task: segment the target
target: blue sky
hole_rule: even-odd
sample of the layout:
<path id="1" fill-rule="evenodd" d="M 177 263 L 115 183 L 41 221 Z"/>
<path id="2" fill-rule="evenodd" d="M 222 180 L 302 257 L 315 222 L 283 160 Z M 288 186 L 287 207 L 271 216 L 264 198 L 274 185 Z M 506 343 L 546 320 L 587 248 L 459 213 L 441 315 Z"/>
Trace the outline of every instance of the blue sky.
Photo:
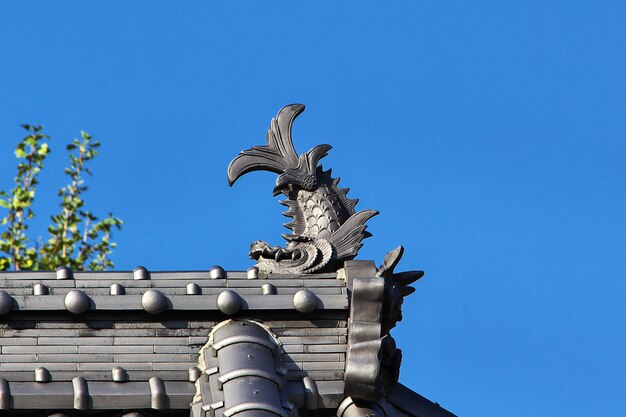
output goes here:
<path id="1" fill-rule="evenodd" d="M 23 135 L 19 123 L 45 124 L 53 150 L 37 194 L 35 230 L 44 233 L 48 215 L 56 209 L 55 190 L 63 184 L 63 146 L 83 129 L 103 142 L 86 201 L 97 214 L 112 211 L 126 222 L 114 258 L 118 269 L 206 269 L 217 263 L 232 271 L 249 268 L 248 243 L 260 239 L 281 244 L 282 208 L 271 195 L 275 174 L 254 173 L 227 187 L 226 166 L 239 151 L 264 142 L 269 120 L 283 105 L 300 101 L 308 106 L 293 128 L 296 149 L 301 152 L 323 142 L 334 146 L 324 161 L 360 201 L 359 208 L 378 209 L 382 213 L 367 224 L 374 237 L 367 240 L 358 257 L 380 262 L 386 252 L 401 244 L 407 248 L 401 268 L 427 271 L 405 306 L 404 320 L 393 333 L 404 354 L 401 382 L 463 417 L 505 416 L 623 416 L 626 411 L 626 9 L 623 2 L 540 1 L 512 2 L 149 2 L 3 2 L 0 12 L 0 188 L 9 188 L 14 174 L 13 144 Z"/>

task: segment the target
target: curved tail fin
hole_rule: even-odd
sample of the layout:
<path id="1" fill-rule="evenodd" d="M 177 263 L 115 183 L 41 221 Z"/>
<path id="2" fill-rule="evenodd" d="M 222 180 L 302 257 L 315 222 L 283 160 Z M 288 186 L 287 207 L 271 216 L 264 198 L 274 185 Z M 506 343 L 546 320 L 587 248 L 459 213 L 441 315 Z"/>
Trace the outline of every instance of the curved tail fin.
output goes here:
<path id="1" fill-rule="evenodd" d="M 296 117 L 304 111 L 305 106 L 301 104 L 291 104 L 281 109 L 276 117 L 271 120 L 270 127 L 267 133 L 267 145 L 253 147 L 240 153 L 230 164 L 228 168 L 228 183 L 232 186 L 235 181 L 242 176 L 250 172 L 260 170 L 265 170 L 280 174 L 291 168 L 297 168 L 299 163 L 299 158 L 295 151 L 292 141 L 292 124 Z"/>
<path id="2" fill-rule="evenodd" d="M 371 236 L 370 232 L 365 231 L 366 227 L 365 222 L 380 212 L 373 210 L 364 210 L 354 214 L 348 218 L 332 236 L 328 239 L 335 249 L 335 258 L 344 260 L 354 258 L 363 244 L 360 242 L 364 239 Z"/>

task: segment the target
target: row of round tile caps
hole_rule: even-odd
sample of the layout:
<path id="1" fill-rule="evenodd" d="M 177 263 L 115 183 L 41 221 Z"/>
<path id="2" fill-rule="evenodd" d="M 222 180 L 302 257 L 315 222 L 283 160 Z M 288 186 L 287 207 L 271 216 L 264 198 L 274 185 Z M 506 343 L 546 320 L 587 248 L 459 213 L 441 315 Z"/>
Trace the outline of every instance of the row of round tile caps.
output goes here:
<path id="1" fill-rule="evenodd" d="M 151 288 L 142 295 L 141 303 L 144 310 L 152 314 L 158 314 L 165 310 L 167 306 L 167 297 L 161 292 Z M 76 314 L 81 314 L 90 309 L 90 298 L 83 290 L 71 290 L 66 295 L 64 301 L 66 309 L 70 312 Z M 223 313 L 229 315 L 237 313 L 242 307 L 242 298 L 237 292 L 230 290 L 224 290 L 217 296 L 217 308 Z M 309 290 L 304 289 L 297 292 L 293 297 L 293 307 L 298 311 L 304 313 L 309 313 L 317 309 L 319 301 L 316 295 Z M 6 314 L 13 309 L 13 299 L 11 295 L 4 290 L 0 290 L 0 315 Z M 262 287 L 262 294 L 267 295 L 272 295 L 277 293 L 276 287 L 270 284 L 264 284 Z M 201 289 L 195 282 L 187 285 L 188 294 L 197 295 L 201 293 Z M 111 287 L 111 294 L 116 295 L 123 294 L 123 286 L 114 283 Z M 39 287 L 34 295 L 46 295 L 48 292 Z M 36 284 L 40 286 L 44 284 Z"/>
<path id="2" fill-rule="evenodd" d="M 113 367 L 112 370 L 112 380 L 115 382 L 129 382 L 129 377 L 127 371 L 121 367 Z M 37 382 L 46 383 L 51 381 L 52 379 L 51 375 L 48 369 L 44 367 L 39 367 L 35 369 L 35 381 Z M 197 367 L 192 367 L 188 369 L 189 375 L 188 381 L 195 382 L 202 374 L 201 370 Z"/>
<path id="3" fill-rule="evenodd" d="M 198 284 L 194 283 L 189 283 L 186 287 L 186 295 L 202 295 L 202 288 Z M 40 283 L 33 285 L 33 295 L 48 295 L 50 291 L 48 287 L 45 284 Z M 115 283 L 110 285 L 110 295 L 125 295 L 126 293 L 124 286 L 118 283 Z M 266 295 L 270 295 L 277 294 L 277 290 L 275 286 L 271 284 L 267 283 L 261 286 L 261 294 Z"/>
<path id="4" fill-rule="evenodd" d="M 129 413 L 123 414 L 122 417 L 144 417 L 144 414 L 142 414 L 138 412 L 131 412 Z M 47 417 L 68 417 L 66 414 L 62 413 L 53 413 L 55 414 L 51 414 Z"/>
<path id="5" fill-rule="evenodd" d="M 227 272 L 220 266 L 215 265 L 209 271 L 209 277 L 212 279 L 227 279 Z M 133 271 L 133 278 L 136 280 L 146 280 L 150 279 L 150 273 L 144 266 L 138 266 Z M 65 266 L 63 266 L 56 269 L 56 278 L 60 280 L 69 279 L 73 279 L 73 273 L 71 269 Z M 255 279 L 259 278 L 259 271 L 257 267 L 253 267 L 247 270 L 247 279 Z"/>

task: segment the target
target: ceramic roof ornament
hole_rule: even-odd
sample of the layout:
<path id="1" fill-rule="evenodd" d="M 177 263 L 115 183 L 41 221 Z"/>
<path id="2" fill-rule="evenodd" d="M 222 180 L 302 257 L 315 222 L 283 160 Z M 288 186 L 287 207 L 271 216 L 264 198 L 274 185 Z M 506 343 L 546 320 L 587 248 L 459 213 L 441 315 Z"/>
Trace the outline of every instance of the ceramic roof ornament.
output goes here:
<path id="1" fill-rule="evenodd" d="M 324 171 L 319 162 L 331 149 L 331 145 L 319 145 L 298 156 L 292 142 L 292 124 L 296 117 L 304 111 L 305 106 L 301 104 L 291 104 L 281 109 L 276 118 L 272 119 L 267 134 L 267 145 L 253 147 L 240 153 L 231 163 L 228 169 L 228 180 L 231 187 L 238 178 L 252 171 L 265 170 L 279 174 L 273 195 L 284 194 L 288 199 L 279 202 L 289 208 L 284 214 L 293 219 L 284 225 L 293 232 L 282 236 L 288 241 L 285 247 L 272 246 L 262 240 L 252 243 L 249 256 L 256 260 L 260 275 L 266 276 L 272 273 L 309 273 L 335 271 L 347 260 L 353 259 L 362 245 L 361 241 L 371 235 L 366 230 L 365 222 L 378 213 L 374 210 L 354 211 L 358 200 L 347 198 L 348 189 L 338 187 L 339 178 L 333 178 L 330 170 Z"/>

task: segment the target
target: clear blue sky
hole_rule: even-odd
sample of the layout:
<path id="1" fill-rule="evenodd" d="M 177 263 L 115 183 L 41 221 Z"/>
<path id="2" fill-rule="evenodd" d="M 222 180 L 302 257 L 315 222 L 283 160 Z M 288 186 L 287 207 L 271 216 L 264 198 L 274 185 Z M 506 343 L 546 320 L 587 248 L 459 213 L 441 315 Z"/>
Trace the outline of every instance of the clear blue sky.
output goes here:
<path id="1" fill-rule="evenodd" d="M 361 202 L 359 207 L 377 209 L 382 214 L 368 222 L 374 237 L 367 240 L 359 258 L 380 262 L 387 251 L 402 243 L 407 249 L 401 268 L 427 271 L 405 306 L 405 319 L 393 333 L 404 353 L 401 382 L 463 417 L 508 416 L 625 416 L 626 404 L 626 4 L 617 1 L 335 2 L 2 2 L 0 14 L 0 188 L 8 188 L 14 172 L 13 145 L 23 135 L 19 123 L 45 124 L 53 149 L 37 198 L 35 230 L 43 234 L 48 214 L 56 208 L 55 191 L 62 183 L 63 145 L 84 129 L 103 141 L 101 156 L 94 164 L 87 201 L 95 212 L 112 211 L 126 222 L 114 259 L 119 270 L 144 265 L 151 269 L 206 269 L 215 264 L 240 271 L 252 265 L 246 257 L 250 242 L 259 238 L 281 244 L 282 208 L 271 195 L 275 175 L 256 172 L 227 187 L 226 165 L 241 150 L 264 142 L 269 120 L 283 105 L 298 101 L 308 106 L 296 123 L 294 137 L 299 152 L 323 142 L 335 146 L 324 161 Z"/>

